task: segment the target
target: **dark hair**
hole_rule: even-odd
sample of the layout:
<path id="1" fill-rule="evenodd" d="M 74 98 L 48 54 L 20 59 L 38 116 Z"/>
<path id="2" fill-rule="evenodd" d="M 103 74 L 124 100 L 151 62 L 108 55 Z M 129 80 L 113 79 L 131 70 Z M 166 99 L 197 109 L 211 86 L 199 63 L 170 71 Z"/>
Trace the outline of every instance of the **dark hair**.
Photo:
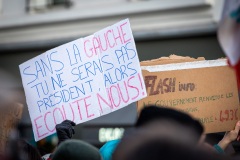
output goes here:
<path id="1" fill-rule="evenodd" d="M 20 153 L 18 153 L 22 156 L 27 160 L 41 160 L 41 156 L 37 149 L 26 141 L 21 139 L 22 140 L 18 140 L 18 145 L 19 151 L 23 151 Z"/>
<path id="2" fill-rule="evenodd" d="M 151 139 L 153 140 L 146 141 L 146 142 L 136 146 L 131 152 L 129 152 L 124 156 L 123 156 L 125 160 L 175 160 L 179 159 L 190 160 L 214 160 L 219 159 L 217 160 L 222 160 L 226 158 L 222 155 L 219 155 L 212 152 L 209 152 L 201 148 L 194 147 L 183 144 L 165 139 Z M 114 160 L 118 160 L 118 157 L 114 156 L 113 157 Z"/>
<path id="3" fill-rule="evenodd" d="M 194 130 L 199 137 L 199 139 L 202 134 L 204 129 L 200 122 L 194 119 L 190 116 L 187 114 L 170 108 L 154 106 L 146 106 L 140 113 L 140 114 L 135 125 L 136 127 L 140 127 L 150 122 L 157 120 L 171 120 L 175 121 L 180 124 L 191 128 Z"/>

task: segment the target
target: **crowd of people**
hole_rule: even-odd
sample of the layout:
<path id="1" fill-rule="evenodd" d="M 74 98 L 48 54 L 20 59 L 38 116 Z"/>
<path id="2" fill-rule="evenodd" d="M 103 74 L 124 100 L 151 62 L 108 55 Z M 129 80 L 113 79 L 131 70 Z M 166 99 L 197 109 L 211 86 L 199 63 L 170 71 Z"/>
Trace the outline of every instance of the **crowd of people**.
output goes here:
<path id="1" fill-rule="evenodd" d="M 74 128 L 76 124 L 70 120 L 66 120 L 56 126 L 56 130 L 58 139 L 58 143 L 53 152 L 42 155 L 38 149 L 25 140 L 18 137 L 17 130 L 21 130 L 21 126 L 13 129 L 9 136 L 4 152 L 0 152 L 0 160 L 174 160 L 178 159 L 193 160 L 235 160 L 240 159 L 239 151 L 234 154 L 230 154 L 224 151 L 234 142 L 240 141 L 240 121 L 236 122 L 235 128 L 230 131 L 226 132 L 220 141 L 213 145 L 208 143 L 202 124 L 198 120 L 183 112 L 164 106 L 147 106 L 142 109 L 137 118 L 133 132 L 126 132 L 122 138 L 110 141 L 104 144 L 100 149 L 82 140 L 72 139 L 73 134 L 75 134 Z M 9 80 L 2 80 L 0 84 L 0 108 L 4 109 L 6 105 L 8 109 L 11 102 L 19 101 L 19 99 L 21 94 L 12 93 L 13 90 L 11 85 L 16 83 Z M 0 116 L 0 117 L 3 122 L 4 118 Z M 4 132 L 0 132 L 1 138 L 3 133 Z M 0 77 L 7 77 L 6 75 Z M 12 80 L 14 78 L 8 78 Z"/>
<path id="2" fill-rule="evenodd" d="M 237 122 L 235 128 L 231 131 L 227 132 L 220 142 L 212 146 L 205 141 L 204 129 L 201 123 L 187 114 L 179 111 L 161 106 L 146 106 L 140 113 L 135 124 L 135 129 L 131 132 L 127 133 L 120 139 L 110 141 L 105 144 L 99 149 L 88 143 L 81 140 L 71 139 L 75 132 L 74 127 L 76 124 L 70 120 L 66 120 L 56 126 L 57 135 L 59 140 L 57 146 L 53 152 L 46 155 L 40 155 L 37 149 L 24 140 L 14 139 L 14 141 L 9 141 L 5 154 L 1 156 L 1 159 L 6 160 L 136 160 L 158 160 L 162 159 L 169 160 L 181 159 L 210 160 L 230 160 L 239 159 L 240 155 L 229 155 L 225 153 L 225 149 L 234 141 L 240 141 L 240 121 Z"/>

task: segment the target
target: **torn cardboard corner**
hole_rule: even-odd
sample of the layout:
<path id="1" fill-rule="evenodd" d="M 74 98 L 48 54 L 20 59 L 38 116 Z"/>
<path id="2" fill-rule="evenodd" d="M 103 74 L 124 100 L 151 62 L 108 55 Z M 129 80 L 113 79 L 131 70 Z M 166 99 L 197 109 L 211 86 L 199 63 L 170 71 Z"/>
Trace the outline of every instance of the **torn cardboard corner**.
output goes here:
<path id="1" fill-rule="evenodd" d="M 176 56 L 171 56 L 168 58 L 164 57 L 157 60 L 145 62 L 141 67 L 147 91 L 148 96 L 137 103 L 138 108 L 138 112 L 144 107 L 150 105 L 154 105 L 174 108 L 187 113 L 198 119 L 204 126 L 206 133 L 222 132 L 232 130 L 239 119 L 240 116 L 237 83 L 234 71 L 228 67 L 226 59 L 211 60 L 207 61 L 202 58 L 194 59 L 187 57 L 183 58 Z M 146 64 L 150 64 L 147 67 Z"/>
<path id="2" fill-rule="evenodd" d="M 179 63 L 187 62 L 200 61 L 205 60 L 205 58 L 204 57 L 192 58 L 188 56 L 185 57 L 172 54 L 173 55 L 171 55 L 168 57 L 163 57 L 156 59 L 149 60 L 140 62 L 140 65 L 143 66 L 148 66 L 157 65 L 164 64 Z"/>

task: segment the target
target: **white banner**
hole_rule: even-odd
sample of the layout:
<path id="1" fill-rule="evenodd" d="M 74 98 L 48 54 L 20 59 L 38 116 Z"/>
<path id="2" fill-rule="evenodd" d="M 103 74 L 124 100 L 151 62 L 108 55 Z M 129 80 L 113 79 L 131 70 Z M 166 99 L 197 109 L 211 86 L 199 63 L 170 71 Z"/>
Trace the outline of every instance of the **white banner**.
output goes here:
<path id="1" fill-rule="evenodd" d="M 139 100 L 147 96 L 134 40 L 130 26 L 130 21 L 126 19 L 84 38 L 81 38 L 50 50 L 20 65 L 20 70 L 27 101 L 29 111 L 32 123 L 35 140 L 38 141 L 54 133 L 55 133 L 55 125 L 60 123 L 66 119 L 71 120 L 78 124 L 98 117 L 107 114 L 124 107 L 131 103 Z"/>

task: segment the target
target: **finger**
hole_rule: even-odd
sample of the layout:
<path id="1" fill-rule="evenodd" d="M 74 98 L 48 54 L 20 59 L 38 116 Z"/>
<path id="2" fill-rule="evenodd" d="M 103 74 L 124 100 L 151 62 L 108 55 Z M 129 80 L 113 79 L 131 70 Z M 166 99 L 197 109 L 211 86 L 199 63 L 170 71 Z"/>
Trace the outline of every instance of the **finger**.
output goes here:
<path id="1" fill-rule="evenodd" d="M 54 127 L 57 129 L 58 129 L 60 125 L 58 124 Z"/>
<path id="2" fill-rule="evenodd" d="M 237 141 L 240 141 L 240 135 L 237 136 Z"/>
<path id="3" fill-rule="evenodd" d="M 74 126 L 76 126 L 76 123 L 72 121 L 71 120 L 71 125 Z"/>
<path id="4" fill-rule="evenodd" d="M 76 126 L 76 125 L 73 121 L 69 120 L 66 120 L 62 122 L 66 124 L 71 124 L 71 126 Z"/>
<path id="5" fill-rule="evenodd" d="M 75 131 L 73 125 L 72 128 L 72 133 L 75 134 Z"/>
<path id="6" fill-rule="evenodd" d="M 68 130 L 67 133 L 68 137 L 71 138 L 73 134 L 72 130 L 72 126 L 68 126 L 67 129 Z"/>
<path id="7" fill-rule="evenodd" d="M 55 126 L 56 130 L 60 130 L 61 129 L 64 127 L 62 124 L 58 124 Z"/>
<path id="8" fill-rule="evenodd" d="M 239 120 L 236 124 L 235 129 L 234 129 L 236 133 L 238 133 L 240 129 L 240 122 Z"/>
<path id="9" fill-rule="evenodd" d="M 61 123 L 67 124 L 71 124 L 72 121 L 68 120 L 65 120 Z"/>

